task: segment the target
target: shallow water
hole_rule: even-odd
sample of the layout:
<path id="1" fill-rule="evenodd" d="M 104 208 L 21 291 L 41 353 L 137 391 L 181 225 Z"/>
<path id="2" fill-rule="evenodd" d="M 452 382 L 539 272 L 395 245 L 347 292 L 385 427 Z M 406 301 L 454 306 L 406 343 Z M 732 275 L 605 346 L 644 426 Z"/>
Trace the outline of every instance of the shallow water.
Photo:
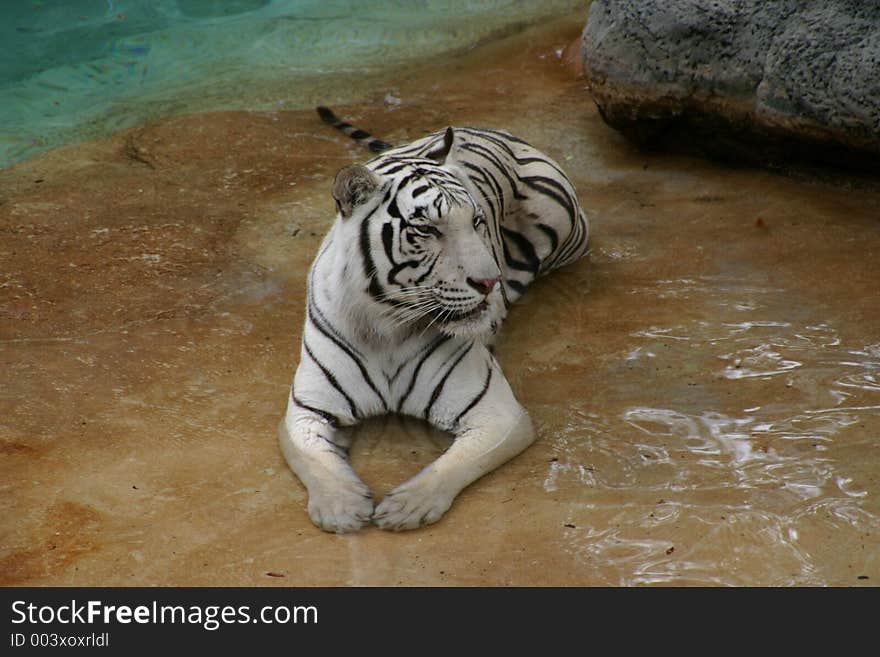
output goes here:
<path id="1" fill-rule="evenodd" d="M 505 127 L 549 152 L 568 170 L 593 221 L 590 258 L 539 281 L 511 311 L 498 353 L 503 370 L 538 426 L 539 440 L 528 451 L 466 490 L 439 524 L 404 535 L 369 529 L 355 536 L 324 535 L 307 521 L 304 491 L 279 456 L 274 434 L 298 355 L 305 272 L 333 212 L 328 183 L 339 167 L 365 158 L 362 150 L 321 126 L 310 111 L 227 112 L 169 118 L 106 140 L 59 149 L 0 173 L 0 333 L 0 355 L 7 375 L 0 383 L 0 578 L 6 584 L 379 584 L 618 585 L 623 584 L 876 585 L 880 580 L 880 188 L 875 181 L 807 178 L 728 168 L 688 157 L 640 154 L 604 125 L 565 58 L 584 18 L 577 16 L 383 79 L 372 77 L 370 101 L 342 108 L 344 114 L 392 141 L 404 141 L 450 123 Z M 379 497 L 442 452 L 449 439 L 417 422 L 383 417 L 358 428 L 352 457 L 356 468 Z M 399 104 L 381 102 L 392 89 Z"/>
<path id="2" fill-rule="evenodd" d="M 471 47 L 476 43 L 584 5 L 580 0 L 555 0 L 527 3 L 512 0 L 428 2 L 370 0 L 66 0 L 59 2 L 28 1 L 6 3 L 0 36 L 6 55 L 0 55 L 0 168 L 66 142 L 104 135 L 168 114 L 225 108 L 253 110 L 265 107 L 307 108 L 319 103 L 350 101 L 370 94 L 358 79 L 386 68 Z M 327 75 L 347 75 L 347 84 L 327 84 Z"/>

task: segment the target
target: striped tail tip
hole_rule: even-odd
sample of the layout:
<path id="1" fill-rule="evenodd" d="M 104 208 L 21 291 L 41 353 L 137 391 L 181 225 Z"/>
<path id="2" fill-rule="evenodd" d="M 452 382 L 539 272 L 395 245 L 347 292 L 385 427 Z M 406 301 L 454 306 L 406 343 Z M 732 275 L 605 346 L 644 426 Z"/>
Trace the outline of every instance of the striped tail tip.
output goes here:
<path id="1" fill-rule="evenodd" d="M 355 140 L 375 153 L 381 153 L 391 148 L 391 145 L 374 137 L 367 132 L 351 124 L 341 120 L 328 108 L 324 106 L 317 106 L 316 110 L 320 118 L 324 121 L 345 134 Z"/>
<path id="2" fill-rule="evenodd" d="M 338 118 L 336 116 L 330 109 L 324 106 L 318 106 L 316 110 L 321 119 L 325 122 L 332 124 L 338 122 Z"/>

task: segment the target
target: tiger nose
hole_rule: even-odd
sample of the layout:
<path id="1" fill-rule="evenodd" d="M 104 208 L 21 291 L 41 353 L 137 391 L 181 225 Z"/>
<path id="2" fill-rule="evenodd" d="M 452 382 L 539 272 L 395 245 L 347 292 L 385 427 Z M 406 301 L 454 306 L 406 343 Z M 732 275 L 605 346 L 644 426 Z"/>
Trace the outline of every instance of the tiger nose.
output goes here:
<path id="1" fill-rule="evenodd" d="M 465 280 L 469 285 L 483 295 L 487 295 L 491 293 L 497 284 L 501 281 L 500 277 L 480 279 L 474 279 L 469 277 Z"/>

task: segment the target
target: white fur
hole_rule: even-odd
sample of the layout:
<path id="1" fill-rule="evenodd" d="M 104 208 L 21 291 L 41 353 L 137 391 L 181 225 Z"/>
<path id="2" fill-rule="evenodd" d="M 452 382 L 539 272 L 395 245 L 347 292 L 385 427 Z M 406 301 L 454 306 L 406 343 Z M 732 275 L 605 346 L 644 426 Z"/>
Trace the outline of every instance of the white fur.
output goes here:
<path id="1" fill-rule="evenodd" d="M 524 274 L 500 258 L 502 226 L 514 228 L 533 241 L 544 266 L 539 274 L 580 257 L 586 250 L 587 223 L 568 180 L 548 158 L 548 164 L 508 164 L 516 174 L 556 177 L 576 208 L 579 227 L 570 228 L 571 214 L 530 188 L 527 200 L 515 200 L 509 190 L 503 200 L 507 215 L 496 217 L 481 185 L 470 178 L 461 162 L 480 160 L 458 148 L 441 167 L 459 182 L 459 201 L 439 205 L 439 210 L 421 208 L 425 219 L 442 233 L 442 237 L 417 241 L 434 265 L 430 275 L 416 285 L 421 269 L 403 266 L 389 275 L 390 264 L 384 262 L 382 225 L 390 222 L 385 194 L 399 181 L 382 175 L 382 166 L 397 157 L 422 155 L 437 143 L 438 134 L 395 150 L 368 163 L 380 185 L 368 199 L 357 199 L 348 216 L 338 215 L 309 273 L 310 312 L 321 314 L 306 321 L 300 358 L 286 415 L 278 429 L 283 456 L 309 492 L 308 511 L 314 523 L 326 531 L 351 532 L 372 521 L 382 529 L 407 530 L 438 521 L 462 489 L 522 451 L 535 439 L 532 424 L 486 345 L 506 314 L 505 296 L 511 301 L 536 274 Z M 445 453 L 410 480 L 395 488 L 374 508 L 371 493 L 350 467 L 344 436 L 333 423 L 343 427 L 386 411 L 418 416 L 455 435 L 455 441 Z M 392 278 L 401 285 L 385 287 L 380 299 L 370 287 L 359 250 L 368 227 L 369 252 L 375 255 L 374 273 L 383 284 Z M 537 217 L 565 237 L 574 229 L 583 243 L 552 251 L 534 226 Z M 395 201 L 400 213 L 407 217 L 418 209 L 419 199 L 400 191 Z M 466 283 L 468 279 L 489 279 L 503 277 L 487 296 Z M 540 153 L 519 141 L 510 145 L 520 159 Z M 385 305 L 390 297 L 401 303 L 416 301 L 411 310 Z M 453 322 L 442 321 L 453 310 L 464 317 Z M 499 152 L 498 157 L 513 162 L 508 153 Z M 416 317 L 426 307 L 434 313 Z M 521 283 L 519 288 L 507 286 L 510 280 Z"/>

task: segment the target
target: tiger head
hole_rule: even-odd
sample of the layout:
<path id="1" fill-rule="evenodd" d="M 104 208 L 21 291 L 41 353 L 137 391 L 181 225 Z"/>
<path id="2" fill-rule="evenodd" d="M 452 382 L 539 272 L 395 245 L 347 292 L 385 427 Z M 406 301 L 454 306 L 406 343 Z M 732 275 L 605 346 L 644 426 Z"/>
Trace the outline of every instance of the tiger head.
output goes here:
<path id="1" fill-rule="evenodd" d="M 477 193 L 449 156 L 454 137 L 451 127 L 446 133 L 442 149 L 426 158 L 384 156 L 371 163 L 371 167 L 354 165 L 343 168 L 336 176 L 333 189 L 339 215 L 337 221 L 349 257 L 349 284 L 360 284 L 376 324 L 373 329 L 378 333 L 404 326 L 420 330 L 431 326 L 453 336 L 487 337 L 496 331 L 505 313 L 504 291 L 498 253 L 494 249 L 486 216 L 477 198 Z"/>

